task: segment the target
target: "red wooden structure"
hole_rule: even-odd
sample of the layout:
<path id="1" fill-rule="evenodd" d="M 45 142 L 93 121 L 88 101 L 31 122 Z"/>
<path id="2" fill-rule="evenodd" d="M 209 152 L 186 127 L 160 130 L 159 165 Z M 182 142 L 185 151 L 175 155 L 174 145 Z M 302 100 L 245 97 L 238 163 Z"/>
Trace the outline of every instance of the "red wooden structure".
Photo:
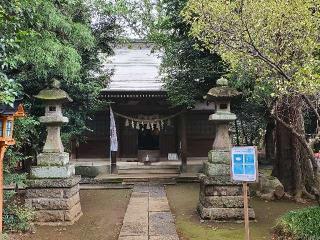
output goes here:
<path id="1" fill-rule="evenodd" d="M 15 101 L 14 106 L 6 105 L 0 105 L 0 215 L 1 219 L 0 224 L 0 233 L 2 236 L 2 227 L 3 205 L 3 161 L 5 152 L 8 146 L 14 145 L 15 144 L 15 140 L 13 139 L 13 135 L 14 119 L 19 117 L 23 117 L 25 116 L 25 112 L 23 107 L 21 103 Z"/>

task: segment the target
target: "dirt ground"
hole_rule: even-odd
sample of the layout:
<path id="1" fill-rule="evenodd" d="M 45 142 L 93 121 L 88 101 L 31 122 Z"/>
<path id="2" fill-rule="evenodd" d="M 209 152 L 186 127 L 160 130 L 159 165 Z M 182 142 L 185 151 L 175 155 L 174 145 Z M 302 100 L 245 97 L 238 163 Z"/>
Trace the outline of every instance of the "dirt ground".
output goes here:
<path id="1" fill-rule="evenodd" d="M 21 235 L 10 235 L 10 240 L 86 240 L 117 240 L 130 196 L 131 192 L 130 190 L 82 190 L 80 193 L 83 216 L 74 225 L 65 227 L 59 227 L 37 226 L 35 234 Z"/>
<path id="2" fill-rule="evenodd" d="M 181 185 L 166 186 L 168 200 L 172 211 L 176 218 L 177 230 L 180 236 L 180 240 L 211 240 L 215 239 L 220 240 L 236 240 L 244 238 L 244 227 L 243 223 L 219 223 L 201 222 L 196 211 L 196 207 L 198 202 L 199 192 L 199 184 L 179 184 Z M 304 207 L 310 205 L 297 204 L 293 202 L 285 201 L 265 202 L 265 201 L 253 198 L 251 202 L 256 214 L 256 222 L 250 223 L 251 238 L 255 240 L 260 240 L 271 239 L 271 229 L 275 224 L 278 217 L 287 211 Z"/>

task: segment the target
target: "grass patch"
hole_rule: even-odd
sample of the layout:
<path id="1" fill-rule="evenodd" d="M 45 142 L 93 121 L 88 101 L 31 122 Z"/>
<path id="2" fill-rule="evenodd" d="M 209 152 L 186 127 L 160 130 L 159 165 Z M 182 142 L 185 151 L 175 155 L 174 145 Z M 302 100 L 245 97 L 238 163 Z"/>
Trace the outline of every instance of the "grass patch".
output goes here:
<path id="1" fill-rule="evenodd" d="M 244 239 L 244 232 L 243 228 L 239 227 L 230 226 L 226 228 L 220 225 L 198 224 L 193 223 L 195 222 L 191 222 L 186 218 L 179 218 L 176 223 L 177 225 L 178 230 L 181 236 L 179 237 L 183 240 L 206 240 L 217 239 L 217 240 Z"/>
<path id="2" fill-rule="evenodd" d="M 171 209 L 176 219 L 177 229 L 181 240 L 210 240 L 214 239 L 219 240 L 239 240 L 244 239 L 244 223 L 218 223 L 211 221 L 201 221 L 196 210 L 199 199 L 199 184 L 179 184 L 177 185 L 171 185 L 166 187 L 167 195 Z M 300 204 L 290 201 L 277 201 L 269 202 L 256 198 L 252 198 L 251 202 L 256 214 L 256 222 L 250 222 L 250 229 L 251 239 L 256 240 L 270 240 L 273 232 L 273 228 L 276 224 L 278 219 L 286 213 L 290 211 L 304 208 L 312 206 L 314 203 L 304 204 Z M 315 239 L 320 240 L 320 237 Z"/>
<path id="3" fill-rule="evenodd" d="M 280 217 L 275 228 L 275 232 L 279 237 L 281 240 L 283 236 L 284 239 L 289 238 L 300 240 L 305 240 L 320 239 L 320 207 L 311 207 L 293 211 L 287 213 Z"/>

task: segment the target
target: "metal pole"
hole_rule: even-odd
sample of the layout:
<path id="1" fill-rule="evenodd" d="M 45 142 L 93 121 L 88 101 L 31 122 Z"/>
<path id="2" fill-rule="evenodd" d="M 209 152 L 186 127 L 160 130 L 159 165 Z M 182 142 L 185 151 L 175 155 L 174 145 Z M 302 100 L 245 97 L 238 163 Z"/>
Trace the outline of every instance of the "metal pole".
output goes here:
<path id="1" fill-rule="evenodd" d="M 2 238 L 2 228 L 3 210 L 3 164 L 4 154 L 6 150 L 7 146 L 5 145 L 0 145 L 0 218 L 1 216 L 0 223 L 0 235 Z"/>
<path id="2" fill-rule="evenodd" d="M 249 222 L 249 216 L 248 199 L 248 186 L 247 182 L 244 182 L 243 185 L 243 189 L 244 205 L 244 212 L 245 228 L 245 240 L 250 240 Z"/>

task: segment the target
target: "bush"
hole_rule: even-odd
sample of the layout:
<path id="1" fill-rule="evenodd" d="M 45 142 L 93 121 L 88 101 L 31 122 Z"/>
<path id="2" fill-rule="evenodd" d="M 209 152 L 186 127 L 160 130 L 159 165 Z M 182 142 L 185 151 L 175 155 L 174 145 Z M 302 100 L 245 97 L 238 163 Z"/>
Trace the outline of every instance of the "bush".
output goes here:
<path id="1" fill-rule="evenodd" d="M 302 209 L 294 211 L 291 211 L 279 218 L 277 224 L 275 228 L 275 234 L 277 235 L 277 239 L 282 240 L 286 239 L 299 240 L 320 240 L 320 207 L 310 207 L 308 208 Z"/>
<path id="2" fill-rule="evenodd" d="M 34 214 L 32 210 L 24 206 L 19 206 L 15 204 L 13 204 L 4 209 L 4 226 L 6 231 L 8 231 L 21 232 L 19 231 L 25 232 L 30 230 L 32 225 L 31 224 Z"/>
<path id="3" fill-rule="evenodd" d="M 33 210 L 25 206 L 23 197 L 20 194 L 13 190 L 9 191 L 5 191 L 4 194 L 4 212 L 3 216 L 4 230 L 7 232 L 23 232 L 30 231 L 32 228 L 32 222 L 34 215 L 34 214 Z"/>

